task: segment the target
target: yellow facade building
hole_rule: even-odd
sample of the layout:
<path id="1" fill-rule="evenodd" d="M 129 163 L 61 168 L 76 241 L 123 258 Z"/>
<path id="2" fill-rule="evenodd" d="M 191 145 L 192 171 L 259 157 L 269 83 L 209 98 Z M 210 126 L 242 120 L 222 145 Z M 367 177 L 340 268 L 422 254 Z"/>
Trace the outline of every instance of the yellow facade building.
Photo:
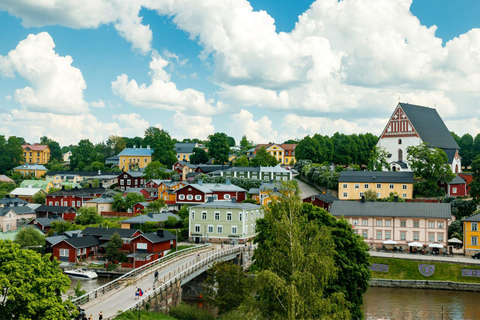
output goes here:
<path id="1" fill-rule="evenodd" d="M 152 151 L 148 145 L 147 148 L 125 148 L 122 152 L 118 154 L 119 158 L 119 168 L 123 171 L 128 171 L 138 169 L 142 169 L 146 167 L 152 160 L 153 149 Z"/>
<path id="2" fill-rule="evenodd" d="M 295 155 L 295 149 L 298 144 L 260 144 L 256 146 L 254 154 L 256 154 L 263 146 L 270 155 L 275 157 L 279 164 L 284 165 L 292 165 L 296 162 Z"/>
<path id="3" fill-rule="evenodd" d="M 392 172 L 370 171 L 341 171 L 338 182 L 338 198 L 341 200 L 358 200 L 362 198 L 369 189 L 375 192 L 377 198 L 386 198 L 393 194 L 405 199 L 413 199 L 413 183 L 414 181 L 413 172 Z"/>
<path id="4" fill-rule="evenodd" d="M 463 244 L 466 256 L 470 256 L 476 253 L 480 252 L 480 243 L 479 245 L 480 233 L 479 229 L 480 221 L 480 214 L 477 214 L 463 219 Z"/>
<path id="5" fill-rule="evenodd" d="M 27 177 L 32 177 L 39 178 L 43 177 L 46 173 L 47 172 L 47 168 L 45 166 L 36 164 L 23 164 L 23 165 L 16 167 L 13 169 L 15 172 L 19 172 L 22 176 Z"/>
<path id="6" fill-rule="evenodd" d="M 32 145 L 24 144 L 26 145 L 22 145 L 24 158 L 25 158 L 25 163 L 30 164 L 45 164 L 49 162 L 50 158 L 50 151 L 49 146 L 36 144 Z"/>

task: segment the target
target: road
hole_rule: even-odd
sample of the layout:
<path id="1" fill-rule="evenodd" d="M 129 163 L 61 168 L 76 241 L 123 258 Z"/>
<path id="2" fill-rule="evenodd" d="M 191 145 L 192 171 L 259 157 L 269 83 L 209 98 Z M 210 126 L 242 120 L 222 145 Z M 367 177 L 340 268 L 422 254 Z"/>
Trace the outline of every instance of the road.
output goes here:
<path id="1" fill-rule="evenodd" d="M 404 259 L 415 260 L 429 261 L 444 262 L 449 262 L 469 264 L 476 265 L 480 265 L 480 260 L 476 259 L 469 258 L 462 256 L 450 256 L 446 257 L 442 255 L 436 255 L 438 256 L 416 254 L 400 253 L 378 252 L 373 251 L 369 251 L 370 255 L 374 257 L 383 257 Z"/>
<path id="2" fill-rule="evenodd" d="M 310 196 L 319 194 L 319 190 L 312 186 L 311 186 L 308 184 L 299 179 L 295 179 L 295 182 L 296 180 L 298 184 L 300 189 L 300 196 L 302 199 Z"/>

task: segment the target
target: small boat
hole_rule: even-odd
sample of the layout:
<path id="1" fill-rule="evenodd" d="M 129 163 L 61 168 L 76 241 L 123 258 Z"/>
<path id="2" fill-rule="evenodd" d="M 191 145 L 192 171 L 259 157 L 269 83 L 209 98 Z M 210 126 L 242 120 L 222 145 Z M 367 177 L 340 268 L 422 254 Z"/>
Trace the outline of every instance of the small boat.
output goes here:
<path id="1" fill-rule="evenodd" d="M 65 270 L 64 273 L 70 277 L 72 278 L 83 279 L 94 279 L 98 277 L 97 273 L 93 271 L 87 271 L 79 269 L 74 269 L 70 270 Z"/>

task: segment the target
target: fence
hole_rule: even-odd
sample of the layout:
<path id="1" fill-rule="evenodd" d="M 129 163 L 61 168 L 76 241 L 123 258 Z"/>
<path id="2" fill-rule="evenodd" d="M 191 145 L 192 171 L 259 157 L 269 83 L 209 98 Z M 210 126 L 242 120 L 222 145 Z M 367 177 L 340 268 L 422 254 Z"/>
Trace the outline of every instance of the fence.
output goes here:
<path id="1" fill-rule="evenodd" d="M 72 303 L 76 305 L 82 305 L 114 289 L 119 289 L 120 285 L 126 282 L 132 281 L 140 275 L 148 273 L 158 268 L 159 265 L 173 260 L 178 257 L 209 247 L 209 243 L 201 246 L 193 247 L 180 250 L 144 265 L 131 271 L 116 279 L 104 285 L 89 292 L 82 296 L 72 300 Z"/>
<path id="2" fill-rule="evenodd" d="M 129 212 L 118 212 L 102 211 L 100 214 L 105 217 L 134 217 L 139 213 Z"/>

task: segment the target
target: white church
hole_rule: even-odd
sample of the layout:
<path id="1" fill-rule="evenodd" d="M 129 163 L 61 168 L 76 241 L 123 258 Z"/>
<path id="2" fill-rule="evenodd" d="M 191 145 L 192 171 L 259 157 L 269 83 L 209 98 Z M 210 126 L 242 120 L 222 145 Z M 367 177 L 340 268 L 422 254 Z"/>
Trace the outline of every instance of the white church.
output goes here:
<path id="1" fill-rule="evenodd" d="M 388 156 L 387 160 L 390 164 L 392 171 L 412 171 L 409 167 L 407 160 L 407 148 L 411 146 L 417 146 L 423 143 L 427 143 L 431 147 L 439 148 L 445 151 L 448 158 L 448 162 L 453 173 L 461 173 L 461 159 L 459 155 L 459 147 L 452 135 L 435 109 L 406 103 L 399 103 L 395 109 L 388 123 L 379 138 L 377 147 L 382 148 L 387 152 Z"/>

